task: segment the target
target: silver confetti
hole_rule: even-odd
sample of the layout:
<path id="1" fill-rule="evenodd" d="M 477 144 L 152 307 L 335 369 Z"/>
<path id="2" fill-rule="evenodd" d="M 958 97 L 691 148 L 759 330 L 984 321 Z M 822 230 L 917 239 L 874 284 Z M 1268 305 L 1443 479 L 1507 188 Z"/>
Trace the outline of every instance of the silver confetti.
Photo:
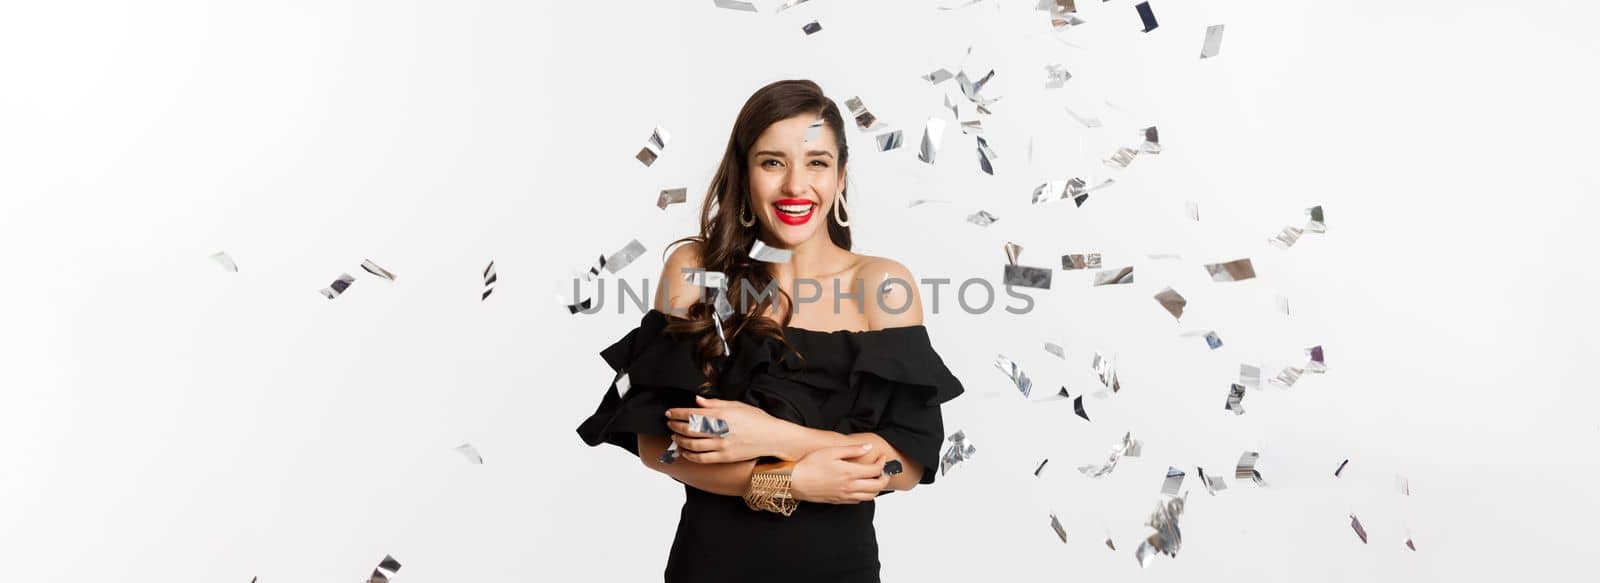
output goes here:
<path id="1" fill-rule="evenodd" d="M 1045 65 L 1046 75 L 1045 88 L 1050 89 L 1062 88 L 1066 82 L 1073 77 L 1063 64 L 1050 64 Z"/>
<path id="2" fill-rule="evenodd" d="M 1368 537 L 1367 533 L 1357 517 L 1354 514 L 1350 514 L 1351 523 L 1351 527 L 1364 545 L 1368 543 Z"/>
<path id="3" fill-rule="evenodd" d="M 1041 461 L 1040 465 L 1036 469 L 1033 476 L 1038 477 L 1040 473 L 1047 463 L 1049 459 L 1044 459 L 1046 460 Z"/>
<path id="4" fill-rule="evenodd" d="M 1127 432 L 1119 444 L 1112 447 L 1104 464 L 1079 466 L 1078 470 L 1090 478 L 1099 478 L 1109 474 L 1114 470 L 1121 458 L 1126 457 L 1139 457 L 1142 447 L 1141 443 L 1131 437 L 1131 432 Z"/>
<path id="5" fill-rule="evenodd" d="M 1321 345 L 1317 345 L 1310 348 L 1306 349 L 1309 359 L 1309 361 L 1306 367 L 1306 372 L 1315 373 L 1326 373 L 1327 369 L 1323 349 Z"/>
<path id="6" fill-rule="evenodd" d="M 819 138 L 820 133 L 824 126 L 824 121 L 821 119 L 816 119 L 809 123 L 804 136 L 803 141 L 808 143 L 815 141 Z"/>
<path id="7" fill-rule="evenodd" d="M 387 583 L 389 575 L 394 575 L 401 567 L 400 563 L 391 556 L 387 555 L 380 562 L 369 577 L 368 583 Z"/>
<path id="8" fill-rule="evenodd" d="M 1213 350 L 1221 347 L 1223 343 L 1218 334 L 1214 331 L 1207 331 L 1204 338 L 1209 348 Z"/>
<path id="9" fill-rule="evenodd" d="M 991 70 L 976 82 L 968 80 L 965 71 L 959 72 L 956 76 L 956 80 L 964 96 L 970 101 L 980 106 L 985 106 L 994 103 L 998 99 L 989 99 L 984 97 L 981 93 L 984 86 L 987 82 L 993 78 L 995 71 Z"/>
<path id="10" fill-rule="evenodd" d="M 1403 495 L 1410 496 L 1409 480 L 1405 476 L 1396 474 L 1395 481 L 1397 490 Z"/>
<path id="11" fill-rule="evenodd" d="M 1248 364 L 1240 364 L 1240 377 L 1239 384 L 1251 387 L 1260 388 L 1260 367 Z"/>
<path id="12" fill-rule="evenodd" d="M 865 106 L 859 97 L 852 97 L 846 100 L 846 105 L 856 122 L 858 129 L 865 131 L 871 131 L 877 124 L 877 119 Z"/>
<path id="13" fill-rule="evenodd" d="M 480 465 L 484 463 L 482 457 L 476 449 L 469 443 L 465 443 L 453 449 L 458 453 L 465 457 L 469 462 Z"/>
<path id="14" fill-rule="evenodd" d="M 775 8 L 774 12 L 781 12 L 787 9 L 803 3 L 809 0 L 784 0 L 784 2 Z"/>
<path id="15" fill-rule="evenodd" d="M 1118 168 L 1126 168 L 1140 151 L 1127 147 L 1119 147 L 1117 151 L 1109 158 L 1103 161 L 1106 165 Z"/>
<path id="16" fill-rule="evenodd" d="M 974 135 L 983 133 L 982 120 L 969 120 L 960 122 L 960 128 L 963 133 Z"/>
<path id="17" fill-rule="evenodd" d="M 1224 29 L 1224 24 L 1211 25 L 1207 27 L 1200 57 L 1202 59 L 1214 57 L 1218 55 L 1220 51 L 1220 46 Z"/>
<path id="18" fill-rule="evenodd" d="M 1225 406 L 1225 410 L 1233 412 L 1236 415 L 1241 415 L 1245 412 L 1242 406 L 1242 400 L 1245 395 L 1245 386 L 1240 384 L 1231 384 Z"/>
<path id="19" fill-rule="evenodd" d="M 209 256 L 212 260 L 220 265 L 224 270 L 231 272 L 237 272 L 238 268 L 235 262 L 227 253 L 220 251 Z"/>
<path id="20" fill-rule="evenodd" d="M 497 282 L 497 273 L 494 268 L 494 262 L 490 261 L 483 274 L 485 288 L 479 301 L 485 300 L 492 293 L 494 284 Z M 587 304 L 587 300 L 585 300 L 584 304 Z"/>
<path id="21" fill-rule="evenodd" d="M 998 355 L 994 364 L 995 367 L 1008 377 L 1013 384 L 1026 399 L 1031 396 L 1032 381 L 1020 368 L 1018 364 L 1003 355 Z"/>
<path id="22" fill-rule="evenodd" d="M 1203 471 L 1203 468 L 1196 466 L 1196 471 L 1199 478 L 1209 494 L 1214 496 L 1216 492 L 1227 489 L 1227 485 L 1225 481 L 1221 479 L 1214 479 Z"/>
<path id="23" fill-rule="evenodd" d="M 1020 245 L 1013 242 L 1007 242 L 1004 247 L 1006 256 L 1009 265 L 1016 265 L 1022 249 Z"/>
<path id="24" fill-rule="evenodd" d="M 925 125 L 925 129 L 920 148 L 918 159 L 923 162 L 932 164 L 936 158 L 945 127 L 945 120 L 938 118 L 929 118 Z"/>
<path id="25" fill-rule="evenodd" d="M 1161 291 L 1154 295 L 1154 299 L 1176 319 L 1181 319 L 1184 308 L 1187 302 L 1183 296 L 1170 287 L 1166 287 Z"/>
<path id="26" fill-rule="evenodd" d="M 1087 253 L 1085 254 L 1070 254 L 1062 256 L 1062 270 L 1095 269 L 1102 267 L 1102 259 L 1100 253 Z"/>
<path id="27" fill-rule="evenodd" d="M 999 157 L 988 144 L 982 136 L 977 136 L 976 139 L 979 157 L 980 169 L 987 174 L 992 176 L 994 172 L 992 164 L 993 160 Z"/>
<path id="28" fill-rule="evenodd" d="M 936 85 L 954 77 L 947 69 L 942 68 L 922 76 L 923 79 L 928 81 L 932 84 Z"/>
<path id="29" fill-rule="evenodd" d="M 647 142 L 636 155 L 636 159 L 649 168 L 662 152 L 670 138 L 670 134 L 664 129 L 658 126 L 653 131 Z M 750 11 L 754 11 L 753 4 Z"/>
<path id="30" fill-rule="evenodd" d="M 1044 342 L 1044 349 L 1048 352 L 1064 360 L 1065 360 L 1064 348 L 1062 346 L 1049 342 Z"/>
<path id="31" fill-rule="evenodd" d="M 659 192 L 657 204 L 658 208 L 663 209 L 670 205 L 686 202 L 687 196 L 687 187 L 677 187 L 679 188 L 664 189 Z"/>
<path id="32" fill-rule="evenodd" d="M 1005 265 L 1004 270 L 1004 285 L 1044 289 L 1050 289 L 1053 271 L 1046 268 L 1016 265 Z"/>
<path id="33" fill-rule="evenodd" d="M 877 144 L 879 151 L 887 151 L 897 149 L 903 144 L 903 135 L 902 130 L 894 130 L 876 136 Z"/>
<path id="34" fill-rule="evenodd" d="M 1113 393 L 1120 391 L 1120 384 L 1115 369 L 1114 363 L 1111 359 L 1105 358 L 1097 351 L 1094 355 L 1092 362 L 1092 368 L 1097 375 L 1101 383 L 1108 388 L 1112 389 Z"/>
<path id="35" fill-rule="evenodd" d="M 1273 378 L 1269 380 L 1270 384 L 1286 389 L 1292 387 L 1298 380 L 1300 376 L 1304 373 L 1303 369 L 1296 367 L 1285 367 Z"/>
<path id="36" fill-rule="evenodd" d="M 1342 472 L 1350 460 L 1347 458 L 1340 463 L 1334 474 L 1336 478 L 1337 477 L 1341 477 Z"/>
<path id="37" fill-rule="evenodd" d="M 1170 557 L 1175 557 L 1181 546 L 1181 537 L 1178 521 L 1184 509 L 1185 498 L 1173 498 L 1160 503 L 1146 524 L 1157 531 L 1145 539 L 1136 550 L 1135 555 L 1141 567 L 1149 567 L 1157 554 L 1164 554 Z"/>
<path id="38" fill-rule="evenodd" d="M 645 251 L 645 247 L 636 239 L 629 242 L 626 246 L 613 254 L 605 261 L 605 269 L 612 274 L 616 273 L 630 264 L 639 257 L 643 255 Z"/>
<path id="39" fill-rule="evenodd" d="M 1179 492 L 1186 473 L 1177 468 L 1169 466 L 1161 491 L 1162 494 L 1175 497 L 1179 495 Z"/>
<path id="40" fill-rule="evenodd" d="M 964 432 L 958 431 L 946 439 L 952 443 L 942 456 L 940 467 L 941 476 L 947 474 L 949 469 L 960 462 L 970 459 L 975 451 L 975 446 L 966 443 Z"/>
<path id="41" fill-rule="evenodd" d="M 1158 27 L 1158 25 L 1149 2 L 1146 1 L 1136 4 L 1136 9 L 1140 17 L 1144 27 L 1142 31 L 1147 33 Z"/>
<path id="42" fill-rule="evenodd" d="M 985 211 L 981 210 L 967 217 L 967 221 L 973 224 L 984 227 L 988 226 L 998 220 L 999 218 Z"/>
<path id="43" fill-rule="evenodd" d="M 361 267 L 366 271 L 381 278 L 391 281 L 395 281 L 395 276 L 389 272 L 368 259 L 364 259 Z"/>
<path id="44" fill-rule="evenodd" d="M 766 245 L 763 241 L 757 239 L 754 243 L 748 255 L 757 260 L 769 263 L 785 263 L 790 261 L 792 257 L 792 250 L 770 247 Z"/>
<path id="45" fill-rule="evenodd" d="M 1288 226 L 1272 239 L 1268 242 L 1279 249 L 1286 249 L 1295 244 L 1303 232 L 1299 227 Z"/>
<path id="46" fill-rule="evenodd" d="M 1131 266 L 1118 269 L 1105 270 L 1096 272 L 1095 277 L 1094 286 L 1126 284 L 1130 284 L 1134 283 L 1134 268 Z"/>
<path id="47" fill-rule="evenodd" d="M 725 420 L 696 414 L 691 414 L 688 420 L 688 425 L 691 430 L 699 433 L 721 437 L 725 437 L 729 432 L 729 428 Z"/>
<path id="48" fill-rule="evenodd" d="M 686 282 L 699 287 L 721 289 L 725 289 L 726 285 L 725 275 L 721 272 L 713 271 L 707 271 L 700 269 L 689 269 L 684 271 L 683 275 Z"/>
<path id="49" fill-rule="evenodd" d="M 320 290 L 321 294 L 328 299 L 335 299 L 341 295 L 354 281 L 354 277 L 348 274 L 342 274 L 327 287 Z"/>
<path id="50" fill-rule="evenodd" d="M 1251 260 L 1246 258 L 1226 262 L 1207 264 L 1205 268 L 1215 282 L 1240 281 L 1255 278 L 1255 273 Z"/>
<path id="51" fill-rule="evenodd" d="M 722 8 L 740 11 L 753 12 L 757 12 L 757 8 L 753 3 L 739 0 L 714 0 L 715 6 Z"/>
<path id="52" fill-rule="evenodd" d="M 1186 201 L 1186 214 L 1191 220 L 1200 221 L 1198 203 L 1194 201 Z"/>
<path id="53" fill-rule="evenodd" d="M 1275 299 L 1278 313 L 1282 315 L 1290 315 L 1290 310 L 1289 301 L 1287 297 L 1280 295 L 1275 295 Z"/>
<path id="54" fill-rule="evenodd" d="M 1305 213 L 1308 217 L 1308 221 L 1304 229 L 1306 232 L 1319 233 L 1326 233 L 1327 229 L 1324 219 L 1323 208 L 1319 205 L 1306 209 Z"/>
<path id="55" fill-rule="evenodd" d="M 1080 395 L 1074 398 L 1074 404 L 1075 414 L 1087 421 L 1091 421 L 1085 410 L 1083 404 L 1083 396 Z"/>
<path id="56" fill-rule="evenodd" d="M 619 398 L 625 397 L 625 396 L 631 387 L 631 380 L 628 373 L 625 370 L 613 383 Z"/>
<path id="57" fill-rule="evenodd" d="M 1140 153 L 1149 154 L 1159 154 L 1162 150 L 1158 136 L 1158 131 L 1156 126 L 1150 126 L 1139 131 L 1143 136 L 1144 140 L 1139 149 Z"/>
<path id="58" fill-rule="evenodd" d="M 1050 516 L 1051 527 L 1063 543 L 1068 543 L 1068 537 L 1062 525 L 1057 517 L 1053 512 Z"/>
<path id="59" fill-rule="evenodd" d="M 1260 472 L 1254 468 L 1261 455 L 1257 452 L 1246 451 L 1241 456 L 1236 465 L 1235 480 L 1251 480 L 1260 486 L 1266 486 L 1264 479 Z"/>
<path id="60" fill-rule="evenodd" d="M 662 464 L 673 464 L 678 458 L 678 447 L 676 441 L 671 441 L 661 455 L 657 459 L 658 462 Z"/>

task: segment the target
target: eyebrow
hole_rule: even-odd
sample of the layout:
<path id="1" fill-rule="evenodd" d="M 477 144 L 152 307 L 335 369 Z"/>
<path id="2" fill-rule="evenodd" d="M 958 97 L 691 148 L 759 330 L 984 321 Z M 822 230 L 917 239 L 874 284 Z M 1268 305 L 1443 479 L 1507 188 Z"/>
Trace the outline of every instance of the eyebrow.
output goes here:
<path id="1" fill-rule="evenodd" d="M 784 152 L 770 150 L 763 150 L 754 152 L 754 156 L 768 155 L 780 158 L 786 157 Z M 814 150 L 806 152 L 806 155 L 811 156 L 826 156 L 831 158 L 834 156 L 831 152 L 823 150 Z"/>

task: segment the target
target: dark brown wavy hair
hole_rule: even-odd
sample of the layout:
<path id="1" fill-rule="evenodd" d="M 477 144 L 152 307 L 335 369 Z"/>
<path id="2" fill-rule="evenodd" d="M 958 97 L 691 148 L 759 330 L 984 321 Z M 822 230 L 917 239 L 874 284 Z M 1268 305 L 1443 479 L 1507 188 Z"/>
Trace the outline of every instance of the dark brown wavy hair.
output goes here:
<path id="1" fill-rule="evenodd" d="M 726 276 L 728 299 L 736 308 L 736 313 L 724 323 L 724 332 L 731 347 L 735 338 L 743 334 L 755 334 L 776 339 L 785 349 L 794 350 L 784 337 L 783 330 L 788 325 L 794 310 L 785 308 L 781 324 L 764 314 L 779 296 L 792 309 L 792 299 L 786 291 L 760 296 L 775 280 L 767 265 L 748 256 L 761 226 L 742 227 L 738 215 L 749 199 L 748 155 L 760 135 L 773 123 L 797 116 L 812 115 L 820 117 L 833 132 L 838 152 L 838 168 L 842 173 L 849 159 L 843 118 L 836 104 L 811 80 L 783 80 L 761 87 L 747 100 L 734 122 L 725 152 L 702 203 L 699 234 L 679 239 L 668 246 L 666 253 L 682 243 L 697 243 L 701 268 L 722 273 Z M 716 361 L 724 355 L 713 322 L 715 309 L 701 300 L 689 308 L 685 318 L 672 318 L 666 330 L 700 335 L 697 347 L 706 381 L 700 385 L 701 394 L 715 394 Z M 832 212 L 826 212 L 828 234 L 834 243 L 847 251 L 852 245 L 850 229 L 836 221 Z M 740 313 L 737 308 L 746 303 L 746 287 L 750 297 L 762 297 Z"/>

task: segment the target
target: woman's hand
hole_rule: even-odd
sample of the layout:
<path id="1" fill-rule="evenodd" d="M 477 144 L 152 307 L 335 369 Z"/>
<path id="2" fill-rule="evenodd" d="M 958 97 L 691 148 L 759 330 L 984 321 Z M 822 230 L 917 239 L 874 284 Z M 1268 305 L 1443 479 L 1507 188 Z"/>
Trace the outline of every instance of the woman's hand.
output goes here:
<path id="1" fill-rule="evenodd" d="M 888 459 L 886 452 L 874 451 L 869 443 L 819 449 L 801 458 L 791 472 L 791 494 L 800 500 L 836 504 L 854 504 L 875 499 L 880 492 L 887 489 L 891 477 L 883 471 L 884 462 Z"/>
<path id="2" fill-rule="evenodd" d="M 784 448 L 785 443 L 791 440 L 791 432 L 799 426 L 776 418 L 757 407 L 743 402 L 697 397 L 700 408 L 677 408 L 667 410 L 668 426 L 673 432 L 672 441 L 678 444 L 680 459 L 697 463 L 720 463 L 745 461 L 764 456 L 777 456 Z M 719 437 L 694 431 L 687 425 L 691 413 L 723 420 L 729 429 L 727 435 Z"/>

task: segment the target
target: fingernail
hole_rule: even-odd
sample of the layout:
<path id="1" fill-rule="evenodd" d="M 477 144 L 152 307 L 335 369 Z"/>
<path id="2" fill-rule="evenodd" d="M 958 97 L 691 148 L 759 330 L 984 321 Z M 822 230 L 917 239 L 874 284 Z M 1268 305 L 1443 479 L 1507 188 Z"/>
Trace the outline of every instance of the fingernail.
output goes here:
<path id="1" fill-rule="evenodd" d="M 862 445 L 862 449 L 865 450 L 869 450 L 872 448 L 872 444 L 868 443 L 863 443 Z"/>

